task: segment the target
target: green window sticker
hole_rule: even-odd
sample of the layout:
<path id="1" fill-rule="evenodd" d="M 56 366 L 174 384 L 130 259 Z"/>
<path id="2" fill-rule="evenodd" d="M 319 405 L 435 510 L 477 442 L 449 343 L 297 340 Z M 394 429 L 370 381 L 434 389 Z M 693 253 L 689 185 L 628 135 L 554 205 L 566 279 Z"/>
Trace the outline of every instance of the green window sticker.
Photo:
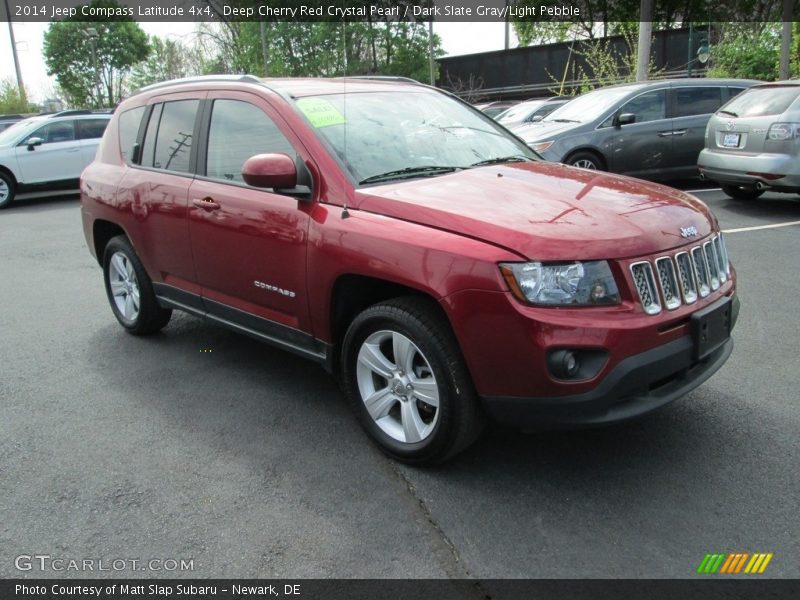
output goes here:
<path id="1" fill-rule="evenodd" d="M 297 101 L 297 105 L 315 128 L 319 128 L 346 123 L 345 117 L 338 111 L 336 107 L 327 100 L 320 98 L 302 98 Z"/>

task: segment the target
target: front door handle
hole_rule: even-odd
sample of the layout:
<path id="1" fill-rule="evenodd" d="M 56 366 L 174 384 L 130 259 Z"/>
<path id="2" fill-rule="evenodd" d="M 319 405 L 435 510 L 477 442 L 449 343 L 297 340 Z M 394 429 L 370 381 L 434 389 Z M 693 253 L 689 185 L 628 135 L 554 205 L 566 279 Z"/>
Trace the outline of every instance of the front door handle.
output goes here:
<path id="1" fill-rule="evenodd" d="M 193 199 L 192 202 L 195 207 L 201 208 L 207 211 L 216 210 L 220 208 L 220 204 L 215 201 L 210 197 L 206 197 L 201 199 Z"/>
<path id="2" fill-rule="evenodd" d="M 684 130 L 674 130 L 673 132 L 673 136 L 681 136 L 685 134 L 686 133 L 686 129 L 682 129 Z"/>
<path id="3" fill-rule="evenodd" d="M 70 148 L 65 151 L 69 153 L 80 151 L 80 147 L 73 147 L 75 148 Z"/>

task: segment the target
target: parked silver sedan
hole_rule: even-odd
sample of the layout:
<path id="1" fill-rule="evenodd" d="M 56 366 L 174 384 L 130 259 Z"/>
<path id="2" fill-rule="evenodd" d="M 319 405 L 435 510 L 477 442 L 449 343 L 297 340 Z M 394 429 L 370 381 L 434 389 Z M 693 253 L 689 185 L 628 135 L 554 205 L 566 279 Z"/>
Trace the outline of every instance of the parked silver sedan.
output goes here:
<path id="1" fill-rule="evenodd" d="M 706 131 L 705 146 L 698 159 L 698 166 L 703 177 L 719 183 L 726 194 L 734 198 L 753 199 L 768 191 L 800 193 L 800 95 L 800 81 L 794 80 L 759 85 L 749 89 L 721 107 L 710 119 Z"/>

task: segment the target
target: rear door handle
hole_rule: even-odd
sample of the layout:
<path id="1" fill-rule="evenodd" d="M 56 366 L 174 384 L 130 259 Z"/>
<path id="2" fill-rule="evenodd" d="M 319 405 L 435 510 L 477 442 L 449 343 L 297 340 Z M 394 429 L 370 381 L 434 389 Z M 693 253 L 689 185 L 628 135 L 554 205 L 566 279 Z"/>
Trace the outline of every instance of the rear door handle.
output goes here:
<path id="1" fill-rule="evenodd" d="M 674 135 L 674 132 L 672 131 L 659 131 L 658 134 L 659 137 L 668 137 Z"/>
<path id="2" fill-rule="evenodd" d="M 70 153 L 79 151 L 80 149 L 80 147 L 76 147 L 72 148 L 66 149 L 66 152 Z"/>
<path id="3" fill-rule="evenodd" d="M 206 197 L 201 199 L 193 199 L 192 202 L 195 207 L 201 208 L 207 211 L 216 210 L 220 208 L 220 204 L 215 201 L 210 197 Z"/>

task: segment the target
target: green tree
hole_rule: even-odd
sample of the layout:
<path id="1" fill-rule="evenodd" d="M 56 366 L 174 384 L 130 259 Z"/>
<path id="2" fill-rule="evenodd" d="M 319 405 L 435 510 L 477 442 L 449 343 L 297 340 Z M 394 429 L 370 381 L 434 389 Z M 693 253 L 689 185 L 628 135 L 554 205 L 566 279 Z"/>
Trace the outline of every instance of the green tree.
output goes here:
<path id="1" fill-rule="evenodd" d="M 163 39 L 157 36 L 149 37 L 150 54 L 145 60 L 136 64 L 131 71 L 130 80 L 132 88 L 138 88 L 158 82 L 199 74 L 194 65 L 190 62 L 189 57 L 195 54 L 192 48 L 177 40 Z"/>
<path id="2" fill-rule="evenodd" d="M 114 106 L 126 92 L 126 79 L 133 65 L 147 58 L 149 51 L 147 36 L 137 23 L 127 16 L 104 18 L 99 17 L 93 21 L 83 21 L 79 10 L 77 15 L 51 24 L 44 36 L 43 52 L 49 75 L 55 75 L 59 86 L 71 106 Z M 119 9 L 119 5 L 112 0 L 94 0 L 88 5 L 94 8 Z M 93 39 L 87 35 L 89 27 L 97 32 L 97 37 Z"/>
<path id="3" fill-rule="evenodd" d="M 711 45 L 710 50 L 711 66 L 707 76 L 716 77 L 730 77 L 773 81 L 779 77 L 780 40 L 781 36 L 780 23 L 736 23 L 718 24 L 721 34 L 719 41 Z"/>
<path id="4" fill-rule="evenodd" d="M 20 90 L 16 83 L 10 79 L 0 80 L 0 114 L 19 113 L 33 112 L 36 111 L 35 105 L 30 104 L 24 96 L 20 94 Z"/>

